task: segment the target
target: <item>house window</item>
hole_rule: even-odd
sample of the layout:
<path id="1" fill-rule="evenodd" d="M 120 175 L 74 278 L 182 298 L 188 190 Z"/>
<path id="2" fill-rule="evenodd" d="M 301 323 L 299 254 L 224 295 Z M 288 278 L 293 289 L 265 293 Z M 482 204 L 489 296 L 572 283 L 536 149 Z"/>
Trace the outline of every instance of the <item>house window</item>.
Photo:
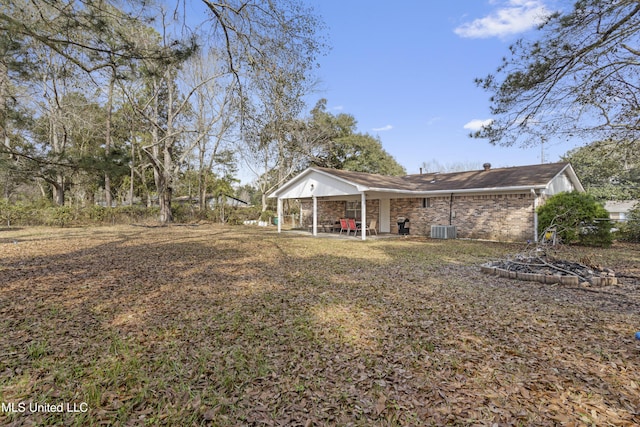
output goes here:
<path id="1" fill-rule="evenodd" d="M 361 203 L 359 202 L 351 201 L 347 201 L 346 204 L 346 215 L 345 213 L 346 218 L 354 218 L 357 220 L 361 220 Z"/>
<path id="2" fill-rule="evenodd" d="M 432 207 L 431 200 L 430 198 L 423 198 L 422 201 L 422 207 L 424 208 L 428 208 Z"/>

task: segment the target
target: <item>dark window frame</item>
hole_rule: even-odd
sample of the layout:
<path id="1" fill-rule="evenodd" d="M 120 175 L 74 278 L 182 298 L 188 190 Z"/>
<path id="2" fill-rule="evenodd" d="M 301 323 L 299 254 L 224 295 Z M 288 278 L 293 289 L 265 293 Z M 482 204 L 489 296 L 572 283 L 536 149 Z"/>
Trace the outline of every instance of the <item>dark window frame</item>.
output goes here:
<path id="1" fill-rule="evenodd" d="M 354 218 L 359 221 L 360 221 L 362 217 L 362 207 L 360 201 L 346 201 L 345 208 L 345 218 Z"/>

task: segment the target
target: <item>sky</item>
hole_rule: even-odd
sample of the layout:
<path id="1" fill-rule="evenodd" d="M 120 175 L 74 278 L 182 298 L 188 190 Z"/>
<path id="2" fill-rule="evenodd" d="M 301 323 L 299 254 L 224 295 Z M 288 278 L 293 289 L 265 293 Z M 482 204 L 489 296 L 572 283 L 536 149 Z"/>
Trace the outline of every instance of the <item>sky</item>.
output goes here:
<path id="1" fill-rule="evenodd" d="M 508 53 L 508 46 L 520 37 L 536 37 L 535 29 L 541 17 L 571 2 L 555 0 L 409 0 L 398 2 L 375 0 L 305 0 L 325 22 L 330 51 L 319 59 L 318 87 L 308 100 L 310 110 L 318 99 L 327 98 L 327 110 L 333 114 L 346 113 L 354 116 L 358 123 L 357 131 L 379 137 L 384 148 L 410 173 L 418 173 L 422 164 L 435 162 L 446 167 L 457 164 L 478 165 L 488 162 L 494 167 L 541 164 L 541 146 L 526 148 L 493 146 L 484 140 L 470 138 L 469 134 L 481 123 L 491 119 L 489 93 L 475 85 L 474 80 L 494 72 Z M 544 163 L 559 161 L 561 156 L 577 144 L 547 142 L 544 147 Z"/>

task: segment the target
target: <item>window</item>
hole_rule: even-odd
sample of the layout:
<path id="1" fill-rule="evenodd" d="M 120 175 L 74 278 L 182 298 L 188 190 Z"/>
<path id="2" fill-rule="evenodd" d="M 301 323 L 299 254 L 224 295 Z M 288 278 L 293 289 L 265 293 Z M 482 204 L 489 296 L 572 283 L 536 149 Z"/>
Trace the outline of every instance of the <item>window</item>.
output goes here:
<path id="1" fill-rule="evenodd" d="M 422 207 L 425 208 L 430 208 L 431 206 L 431 199 L 429 198 L 423 198 L 422 203 Z"/>
<path id="2" fill-rule="evenodd" d="M 348 218 L 354 218 L 357 220 L 361 220 L 361 203 L 359 202 L 351 201 L 347 201 L 346 204 L 346 210 L 345 217 Z"/>

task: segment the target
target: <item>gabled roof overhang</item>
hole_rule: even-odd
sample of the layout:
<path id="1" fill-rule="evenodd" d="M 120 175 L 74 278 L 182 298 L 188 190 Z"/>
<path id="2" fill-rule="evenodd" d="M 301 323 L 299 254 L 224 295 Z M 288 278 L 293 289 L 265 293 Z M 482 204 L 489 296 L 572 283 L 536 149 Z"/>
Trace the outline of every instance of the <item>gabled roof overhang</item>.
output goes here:
<path id="1" fill-rule="evenodd" d="M 538 193 L 546 191 L 554 180 L 564 175 L 578 191 L 584 191 L 584 189 L 570 164 L 565 164 L 549 182 L 533 182 L 527 185 L 498 186 L 474 188 L 442 188 L 429 190 L 429 183 L 418 183 L 404 182 L 396 180 L 382 187 L 367 185 L 360 175 L 353 178 L 359 182 L 332 173 L 327 169 L 310 167 L 270 194 L 268 198 L 293 199 L 302 199 L 315 197 L 336 198 L 366 194 L 392 198 L 409 197 L 425 197 L 458 194 L 496 194 L 519 193 L 532 191 Z"/>
<path id="2" fill-rule="evenodd" d="M 312 168 L 308 168 L 300 174 L 289 181 L 275 191 L 268 195 L 268 198 L 275 198 L 292 199 L 318 197 L 340 196 L 355 195 L 369 191 L 370 187 L 350 181 L 340 177 L 331 174 L 323 170 Z"/>

